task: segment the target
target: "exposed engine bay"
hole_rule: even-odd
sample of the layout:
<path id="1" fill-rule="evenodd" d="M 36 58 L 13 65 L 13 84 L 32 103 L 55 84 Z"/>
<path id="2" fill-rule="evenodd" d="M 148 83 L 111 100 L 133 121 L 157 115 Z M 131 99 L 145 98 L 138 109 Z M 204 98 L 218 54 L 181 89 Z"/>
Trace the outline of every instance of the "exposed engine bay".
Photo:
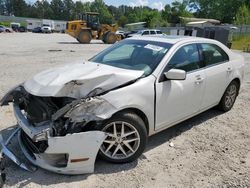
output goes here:
<path id="1" fill-rule="evenodd" d="M 99 121 L 101 122 L 104 118 L 108 118 L 108 116 L 105 117 L 101 116 L 101 112 L 107 114 L 107 111 L 112 111 L 112 108 L 115 112 L 115 107 L 110 104 L 103 99 L 96 97 L 85 99 L 77 99 L 66 97 L 45 97 L 35 96 L 27 92 L 23 87 L 24 86 L 19 86 L 13 91 L 11 101 L 8 102 L 13 102 L 15 106 L 20 108 L 23 112 L 29 123 L 38 128 L 44 127 L 49 125 L 50 132 L 49 133 L 51 137 L 60 136 L 64 136 L 67 134 L 77 133 L 86 131 L 91 130 L 95 130 L 95 126 Z"/>

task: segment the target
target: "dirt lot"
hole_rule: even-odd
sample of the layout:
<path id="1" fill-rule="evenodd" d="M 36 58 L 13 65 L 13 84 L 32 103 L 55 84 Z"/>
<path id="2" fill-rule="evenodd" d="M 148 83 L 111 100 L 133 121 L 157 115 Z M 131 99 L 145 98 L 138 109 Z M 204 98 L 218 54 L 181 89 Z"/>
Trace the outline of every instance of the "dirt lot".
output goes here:
<path id="1" fill-rule="evenodd" d="M 150 138 L 146 150 L 139 160 L 132 163 L 121 165 L 115 165 L 98 160 L 96 164 L 95 174 L 72 176 L 59 175 L 40 169 L 34 173 L 26 172 L 20 169 L 10 161 L 6 161 L 6 170 L 7 176 L 6 187 L 63 187 L 156 187 L 250 187 L 250 54 L 243 54 L 246 58 L 248 63 L 246 67 L 245 81 L 242 86 L 240 95 L 234 107 L 230 112 L 223 114 L 215 110 L 210 110 L 182 123 L 160 133 Z M 96 41 L 89 45 L 83 45 L 79 44 L 72 38 L 64 34 L 43 34 L 21 33 L 19 34 L 0 34 L 0 97 L 2 97 L 7 90 L 19 83 L 29 78 L 36 73 L 44 69 L 66 63 L 70 63 L 78 60 L 87 59 L 108 46 Z M 11 129 L 6 128 L 13 127 L 16 123 L 12 113 L 11 107 L 5 107 L 0 109 L 0 128 L 5 135 L 10 133 Z M 169 146 L 170 141 L 174 143 L 174 147 Z M 16 142 L 11 143 L 15 150 Z"/>

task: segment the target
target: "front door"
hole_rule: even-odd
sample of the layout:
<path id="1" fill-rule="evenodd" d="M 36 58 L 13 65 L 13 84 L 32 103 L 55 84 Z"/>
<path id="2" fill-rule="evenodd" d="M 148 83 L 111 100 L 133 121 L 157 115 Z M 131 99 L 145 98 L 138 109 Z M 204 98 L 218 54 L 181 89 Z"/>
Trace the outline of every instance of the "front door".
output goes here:
<path id="1" fill-rule="evenodd" d="M 197 45 L 195 44 L 190 44 L 179 48 L 173 56 L 168 63 L 166 68 L 168 69 L 172 68 L 184 70 L 188 73 L 185 80 L 162 80 L 156 83 L 156 130 L 169 127 L 176 122 L 178 122 L 199 111 L 202 101 L 205 89 L 205 85 L 206 79 L 204 71 L 201 66 L 200 61 Z"/>

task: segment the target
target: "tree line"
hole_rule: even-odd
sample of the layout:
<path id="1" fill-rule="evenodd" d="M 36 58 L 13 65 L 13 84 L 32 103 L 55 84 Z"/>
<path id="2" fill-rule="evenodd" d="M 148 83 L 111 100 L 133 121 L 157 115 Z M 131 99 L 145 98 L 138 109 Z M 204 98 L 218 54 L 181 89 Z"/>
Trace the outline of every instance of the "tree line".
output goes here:
<path id="1" fill-rule="evenodd" d="M 118 7 L 106 5 L 103 0 L 96 0 L 92 2 L 85 2 L 69 0 L 53 0 L 49 1 L 45 0 L 37 0 L 34 4 L 28 3 L 24 0 L 0 0 L 0 15 L 12 15 L 20 17 L 26 17 L 46 19 L 65 20 L 73 20 L 79 18 L 80 14 L 91 11 L 100 13 L 100 22 L 109 24 L 114 23 L 118 23 L 119 26 L 123 26 L 128 23 L 143 21 L 147 23 L 147 27 L 166 26 L 173 24 L 181 23 L 182 21 L 179 17 L 191 17 L 210 18 L 217 19 L 225 23 L 246 24 L 250 24 L 250 0 L 244 0 L 187 0 L 179 1 L 177 0 L 172 3 L 165 6 L 163 10 L 152 9 L 152 8 L 146 6 L 134 7 L 123 5 Z"/>

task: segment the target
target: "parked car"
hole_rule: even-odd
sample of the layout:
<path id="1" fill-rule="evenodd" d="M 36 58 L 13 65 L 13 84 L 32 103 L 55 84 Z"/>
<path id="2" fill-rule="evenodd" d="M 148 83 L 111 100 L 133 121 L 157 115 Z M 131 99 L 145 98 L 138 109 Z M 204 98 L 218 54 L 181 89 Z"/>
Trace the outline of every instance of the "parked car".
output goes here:
<path id="1" fill-rule="evenodd" d="M 32 32 L 35 33 L 42 33 L 42 31 L 41 27 L 37 27 L 33 29 Z"/>
<path id="2" fill-rule="evenodd" d="M 42 33 L 42 28 L 41 27 L 37 27 L 33 29 L 32 28 L 32 33 Z"/>
<path id="3" fill-rule="evenodd" d="M 27 28 L 25 26 L 21 26 L 18 28 L 18 32 L 27 32 Z"/>
<path id="4" fill-rule="evenodd" d="M 42 33 L 52 33 L 52 31 L 51 27 L 47 26 L 43 26 L 42 28 L 41 26 Z"/>
<path id="5" fill-rule="evenodd" d="M 106 49 L 87 61 L 47 70 L 36 75 L 31 79 L 11 90 L 0 101 L 1 106 L 13 103 L 15 115 L 19 126 L 9 138 L 7 143 L 2 140 L 3 152 L 23 168 L 31 169 L 23 163 L 9 150 L 7 144 L 18 133 L 19 144 L 24 154 L 33 164 L 54 172 L 68 174 L 77 174 L 93 172 L 97 152 L 105 160 L 116 163 L 125 163 L 135 160 L 143 153 L 149 136 L 216 106 L 220 110 L 224 112 L 231 110 L 239 93 L 244 73 L 244 60 L 242 56 L 231 51 L 220 42 L 209 39 L 178 36 L 174 37 L 135 37 L 121 41 Z"/>
<path id="6" fill-rule="evenodd" d="M 18 30 L 21 25 L 22 24 L 18 23 L 12 22 L 11 24 L 10 22 L 10 27 L 11 27 L 13 31 L 18 32 Z"/>
<path id="7" fill-rule="evenodd" d="M 5 32 L 5 28 L 1 26 L 0 27 L 0 33 Z"/>
<path id="8" fill-rule="evenodd" d="M 9 33 L 14 31 L 10 28 L 2 25 L 0 25 L 0 29 L 2 32 L 6 32 Z"/>
<path id="9" fill-rule="evenodd" d="M 144 36 L 161 36 L 165 35 L 161 32 L 163 31 L 152 29 L 148 29 L 146 30 L 141 30 L 136 33 L 130 34 L 126 37 L 130 38 L 129 37 Z"/>
<path id="10" fill-rule="evenodd" d="M 120 30 L 116 31 L 117 36 L 118 35 L 121 35 L 121 38 L 124 39 L 125 37 L 125 32 Z"/>
<path id="11" fill-rule="evenodd" d="M 134 34 L 138 32 L 138 30 L 133 30 L 131 31 L 125 32 L 125 38 L 130 38 L 128 36 L 132 34 Z"/>

